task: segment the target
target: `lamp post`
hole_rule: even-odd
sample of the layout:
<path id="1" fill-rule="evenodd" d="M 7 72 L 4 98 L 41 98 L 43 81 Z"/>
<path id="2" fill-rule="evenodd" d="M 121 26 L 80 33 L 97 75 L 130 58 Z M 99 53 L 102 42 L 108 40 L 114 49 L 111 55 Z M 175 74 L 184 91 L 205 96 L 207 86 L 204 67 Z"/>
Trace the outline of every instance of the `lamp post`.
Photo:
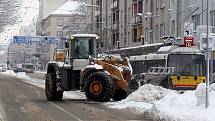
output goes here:
<path id="1" fill-rule="evenodd" d="M 209 47 L 208 43 L 209 44 L 208 40 L 209 42 L 209 14 L 208 16 L 209 12 L 209 0 L 207 0 L 207 18 L 206 16 L 207 20 L 206 18 L 207 22 L 207 38 L 206 36 L 207 40 L 207 45 L 206 54 L 207 65 L 206 68 L 207 66 L 206 75 L 206 101 L 205 108 L 208 108 L 209 104 L 209 97 L 208 93 L 209 79 L 210 75 L 209 74 L 209 48 L 207 47 Z"/>

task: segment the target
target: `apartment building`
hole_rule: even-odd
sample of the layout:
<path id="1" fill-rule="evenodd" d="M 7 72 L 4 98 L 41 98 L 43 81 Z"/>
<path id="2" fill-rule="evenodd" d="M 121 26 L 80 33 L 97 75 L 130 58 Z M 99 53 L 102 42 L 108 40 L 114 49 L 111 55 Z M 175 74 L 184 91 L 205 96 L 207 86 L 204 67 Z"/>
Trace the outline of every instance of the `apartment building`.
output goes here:
<path id="1" fill-rule="evenodd" d="M 145 42 L 144 33 L 144 6 L 145 8 L 144 3 L 144 1 L 142 0 L 132 0 L 132 10 L 129 10 L 129 14 L 133 15 L 131 16 L 133 17 L 129 19 L 131 28 L 130 33 L 128 33 L 128 37 L 129 36 L 131 41 L 129 42 L 129 46 L 134 46 L 141 45 L 145 43 L 144 40 Z"/>
<path id="2" fill-rule="evenodd" d="M 120 47 L 128 47 L 130 43 L 131 39 L 131 33 L 128 31 L 130 27 L 128 24 L 130 16 L 132 16 L 129 13 L 129 10 L 131 14 L 131 5 L 132 1 L 130 0 L 91 0 L 91 5 L 96 5 L 95 16 L 94 22 L 96 23 L 96 31 L 95 33 L 99 35 L 101 40 L 100 45 L 105 50 L 110 49 L 114 49 Z M 92 17 L 91 20 L 93 20 Z M 127 35 L 129 34 L 130 36 Z"/>
<path id="3" fill-rule="evenodd" d="M 48 36 L 61 37 L 65 36 L 69 36 L 73 34 L 80 33 L 85 33 L 86 31 L 86 25 L 85 21 L 86 17 L 84 11 L 82 13 L 81 9 L 82 3 L 77 2 L 73 1 L 68 1 L 60 7 L 55 11 L 50 14 L 49 14 L 47 18 L 43 19 L 42 24 L 42 31 L 43 35 Z"/>
<path id="4" fill-rule="evenodd" d="M 41 23 L 43 19 L 47 18 L 49 14 L 53 12 L 67 1 L 69 0 L 39 0 L 39 15 L 37 21 L 37 28 L 36 26 L 37 30 L 37 33 L 35 33 L 39 36 L 42 35 Z"/>

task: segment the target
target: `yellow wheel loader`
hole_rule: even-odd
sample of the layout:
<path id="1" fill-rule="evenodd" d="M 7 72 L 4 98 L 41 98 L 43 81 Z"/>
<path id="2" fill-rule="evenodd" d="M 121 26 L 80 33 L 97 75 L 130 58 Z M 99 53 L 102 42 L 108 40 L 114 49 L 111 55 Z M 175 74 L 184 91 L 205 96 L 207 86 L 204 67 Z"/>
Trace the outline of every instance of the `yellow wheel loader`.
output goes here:
<path id="1" fill-rule="evenodd" d="M 98 36 L 93 34 L 75 34 L 70 37 L 67 42 L 64 50 L 58 50 L 55 52 L 53 61 L 49 62 L 46 77 L 45 85 L 45 89 L 47 100 L 54 101 L 58 101 L 62 100 L 64 91 L 71 91 L 77 90 L 84 91 L 86 95 L 87 99 L 94 101 L 102 102 L 105 101 L 109 101 L 110 99 L 119 100 L 123 99 L 127 97 L 128 82 L 131 78 L 132 70 L 128 58 L 122 58 L 114 56 L 108 56 L 100 58 L 97 58 L 96 48 L 96 44 Z"/>

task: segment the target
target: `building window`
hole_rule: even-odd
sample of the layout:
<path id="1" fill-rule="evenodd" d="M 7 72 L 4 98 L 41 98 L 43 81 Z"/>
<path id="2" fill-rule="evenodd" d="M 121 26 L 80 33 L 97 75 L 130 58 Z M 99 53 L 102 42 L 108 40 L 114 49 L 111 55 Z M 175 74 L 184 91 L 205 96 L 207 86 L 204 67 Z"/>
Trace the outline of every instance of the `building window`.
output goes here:
<path id="1" fill-rule="evenodd" d="M 138 13 L 142 13 L 143 12 L 142 9 L 143 11 L 143 6 L 142 1 L 139 1 L 138 4 Z"/>
<path id="2" fill-rule="evenodd" d="M 115 17 L 115 12 L 113 12 L 112 16 L 113 14 L 113 20 L 112 21 L 114 25 L 116 20 Z"/>
<path id="3" fill-rule="evenodd" d="M 156 9 L 159 9 L 159 1 L 161 0 L 156 0 Z"/>
<path id="4" fill-rule="evenodd" d="M 192 16 L 192 23 L 194 23 L 194 30 L 196 30 L 197 26 L 200 25 L 200 14 L 195 14 L 197 15 Z"/>
<path id="5" fill-rule="evenodd" d="M 215 28 L 215 10 L 211 10 L 213 11 L 210 11 L 211 24 L 211 26 L 214 26 Z"/>
<path id="6" fill-rule="evenodd" d="M 64 18 L 57 18 L 57 24 L 58 26 L 62 26 L 64 22 Z"/>
<path id="7" fill-rule="evenodd" d="M 165 8 L 166 4 L 166 0 L 161 0 L 160 8 L 163 9 L 161 8 Z"/>
<path id="8" fill-rule="evenodd" d="M 142 27 L 138 27 L 137 38 L 137 42 L 141 42 L 141 36 L 143 35 L 142 32 Z"/>
<path id="9" fill-rule="evenodd" d="M 116 41 L 115 34 L 113 34 L 112 37 L 113 38 L 112 45 L 115 46 Z"/>
<path id="10" fill-rule="evenodd" d="M 171 20 L 171 35 L 173 35 L 176 29 L 175 24 L 175 20 Z"/>
<path id="11" fill-rule="evenodd" d="M 155 34 L 156 41 L 157 40 L 161 39 L 158 37 L 160 37 L 159 34 L 159 25 L 156 25 Z"/>
<path id="12" fill-rule="evenodd" d="M 135 15 L 137 14 L 137 3 L 134 3 L 133 6 L 133 13 L 132 11 L 133 15 Z"/>
<path id="13" fill-rule="evenodd" d="M 57 37 L 62 37 L 63 36 L 63 32 L 61 31 L 57 31 Z"/>
<path id="14" fill-rule="evenodd" d="M 119 22 L 119 11 L 116 11 L 116 15 L 115 13 L 116 17 L 116 22 Z"/>
<path id="15" fill-rule="evenodd" d="M 120 41 L 119 40 L 119 33 L 116 33 L 116 42 Z M 115 44 L 116 46 L 116 43 Z"/>
<path id="16" fill-rule="evenodd" d="M 160 37 L 165 37 L 165 24 L 163 23 L 164 24 L 160 24 Z"/>
<path id="17" fill-rule="evenodd" d="M 145 39 L 145 43 L 148 44 L 149 40 L 148 42 L 148 28 L 145 28 L 145 37 L 144 35 Z"/>
<path id="18" fill-rule="evenodd" d="M 133 31 L 133 42 L 137 42 L 137 28 L 134 28 Z"/>

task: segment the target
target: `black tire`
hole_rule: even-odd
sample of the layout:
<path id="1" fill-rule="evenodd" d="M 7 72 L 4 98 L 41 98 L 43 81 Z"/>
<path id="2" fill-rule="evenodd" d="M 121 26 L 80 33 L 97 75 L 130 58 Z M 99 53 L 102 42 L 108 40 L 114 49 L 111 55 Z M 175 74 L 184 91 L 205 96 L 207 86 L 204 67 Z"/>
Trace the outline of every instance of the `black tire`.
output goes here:
<path id="1" fill-rule="evenodd" d="M 85 94 L 88 100 L 96 101 L 98 102 L 102 102 L 109 101 L 113 96 L 115 89 L 115 84 L 114 80 L 110 77 L 104 72 L 93 72 L 95 73 L 91 73 L 86 80 L 84 88 L 85 90 Z"/>
<path id="2" fill-rule="evenodd" d="M 171 79 L 169 78 L 171 77 L 168 77 L 164 79 L 160 84 L 160 86 L 161 86 L 167 89 L 173 89 L 173 84 Z"/>
<path id="3" fill-rule="evenodd" d="M 137 80 L 135 79 L 133 79 L 129 81 L 128 84 L 128 94 L 130 94 L 138 89 L 140 86 Z"/>
<path id="4" fill-rule="evenodd" d="M 56 76 L 54 73 L 48 73 L 46 79 L 45 85 L 45 89 L 47 100 L 52 101 L 61 101 L 63 97 L 63 91 L 57 91 Z"/>
<path id="5" fill-rule="evenodd" d="M 119 101 L 126 98 L 127 96 L 127 92 L 121 89 L 116 89 L 114 95 L 113 94 L 113 98 L 115 101 Z"/>

